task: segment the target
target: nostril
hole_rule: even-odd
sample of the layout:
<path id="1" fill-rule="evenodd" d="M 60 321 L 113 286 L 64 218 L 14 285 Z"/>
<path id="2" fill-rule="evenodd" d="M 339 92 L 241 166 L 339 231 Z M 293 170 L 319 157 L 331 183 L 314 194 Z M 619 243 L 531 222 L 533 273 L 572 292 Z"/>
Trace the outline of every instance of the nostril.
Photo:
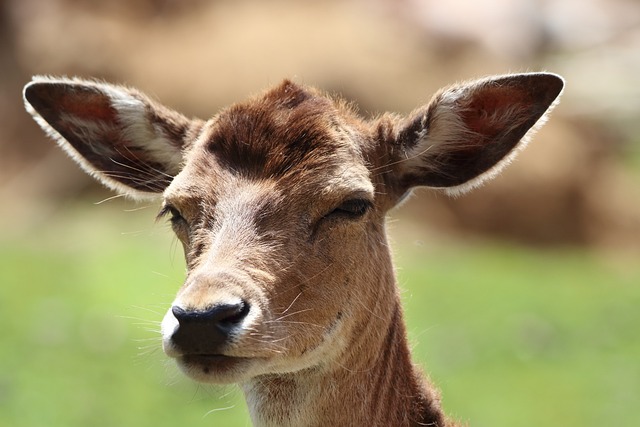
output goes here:
<path id="1" fill-rule="evenodd" d="M 178 321 L 180 323 L 186 320 L 188 316 L 188 312 L 180 307 L 178 306 L 172 306 L 172 313 L 174 316 Z"/>
<path id="2" fill-rule="evenodd" d="M 244 301 L 234 304 L 221 304 L 215 305 L 205 310 L 186 310 L 178 306 L 173 306 L 172 311 L 173 315 L 178 321 L 181 326 L 201 323 L 223 325 L 230 325 L 239 323 L 247 316 L 250 310 L 250 305 Z"/>
<path id="3" fill-rule="evenodd" d="M 231 325 L 239 323 L 248 315 L 250 308 L 249 304 L 243 301 L 238 304 L 229 307 L 220 314 L 220 318 L 219 322 L 222 324 Z"/>

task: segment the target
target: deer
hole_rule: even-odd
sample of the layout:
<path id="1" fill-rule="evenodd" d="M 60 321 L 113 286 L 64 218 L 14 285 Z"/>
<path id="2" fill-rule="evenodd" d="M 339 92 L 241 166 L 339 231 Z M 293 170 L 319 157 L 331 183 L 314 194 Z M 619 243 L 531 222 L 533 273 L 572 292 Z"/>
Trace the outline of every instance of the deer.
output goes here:
<path id="1" fill-rule="evenodd" d="M 158 217 L 167 219 L 184 249 L 187 276 L 161 323 L 162 349 L 193 381 L 241 386 L 254 426 L 456 426 L 457 421 L 443 413 L 440 392 L 412 361 L 399 293 L 386 233 L 385 215 L 418 187 L 427 187 L 456 197 L 495 177 L 525 145 L 558 102 L 565 83 L 560 76 L 545 71 L 491 76 L 452 85 L 437 92 L 428 103 L 403 116 L 391 112 L 364 119 L 353 106 L 339 97 L 287 80 L 246 101 L 224 108 L 208 120 L 188 118 L 135 89 L 91 79 L 37 76 L 22 91 L 26 109 L 49 136 L 88 173 L 112 190 L 135 199 L 161 200 Z"/>

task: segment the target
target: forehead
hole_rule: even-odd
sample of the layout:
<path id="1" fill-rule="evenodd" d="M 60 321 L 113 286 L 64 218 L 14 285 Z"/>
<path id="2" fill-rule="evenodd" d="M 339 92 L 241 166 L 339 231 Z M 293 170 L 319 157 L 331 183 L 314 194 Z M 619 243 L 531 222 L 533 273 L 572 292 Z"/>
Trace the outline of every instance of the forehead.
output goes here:
<path id="1" fill-rule="evenodd" d="M 287 81 L 260 97 L 245 103 L 235 105 L 222 112 L 208 123 L 188 157 L 183 175 L 212 178 L 216 175 L 234 176 L 247 180 L 268 180 L 291 186 L 299 186 L 305 183 L 312 185 L 322 184 L 343 187 L 362 185 L 366 187 L 368 172 L 360 152 L 360 137 L 354 127 L 355 116 L 345 107 L 313 91 Z M 178 181 L 184 181 L 185 177 L 179 177 Z"/>

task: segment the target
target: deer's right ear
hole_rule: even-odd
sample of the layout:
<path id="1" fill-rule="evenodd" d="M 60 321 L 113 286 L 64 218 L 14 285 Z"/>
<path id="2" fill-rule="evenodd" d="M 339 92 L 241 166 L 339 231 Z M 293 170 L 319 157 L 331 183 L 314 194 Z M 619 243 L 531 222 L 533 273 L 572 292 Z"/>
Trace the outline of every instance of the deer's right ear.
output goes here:
<path id="1" fill-rule="evenodd" d="M 107 186 L 121 193 L 136 197 L 152 196 L 163 191 L 182 168 L 184 152 L 200 131 L 203 121 L 191 120 L 176 112 L 155 103 L 139 92 L 123 87 L 100 82 L 63 78 L 35 77 L 24 89 L 23 95 L 26 109 L 46 132 L 90 174 Z"/>

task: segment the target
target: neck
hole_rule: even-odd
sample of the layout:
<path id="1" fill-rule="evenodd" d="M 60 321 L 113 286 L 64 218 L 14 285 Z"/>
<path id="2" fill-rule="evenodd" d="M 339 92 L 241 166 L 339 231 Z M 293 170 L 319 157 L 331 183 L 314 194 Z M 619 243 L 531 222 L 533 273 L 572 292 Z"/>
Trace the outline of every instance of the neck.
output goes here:
<path id="1" fill-rule="evenodd" d="M 350 425 L 390 425 L 397 426 L 426 425 L 443 427 L 447 425 L 441 411 L 438 394 L 411 362 L 399 300 L 397 295 L 389 312 L 386 328 L 379 329 L 381 333 L 367 333 L 366 327 L 349 348 L 354 350 L 348 351 L 338 360 L 326 365 L 282 375 L 267 375 L 254 379 L 243 387 L 255 426 Z"/>

